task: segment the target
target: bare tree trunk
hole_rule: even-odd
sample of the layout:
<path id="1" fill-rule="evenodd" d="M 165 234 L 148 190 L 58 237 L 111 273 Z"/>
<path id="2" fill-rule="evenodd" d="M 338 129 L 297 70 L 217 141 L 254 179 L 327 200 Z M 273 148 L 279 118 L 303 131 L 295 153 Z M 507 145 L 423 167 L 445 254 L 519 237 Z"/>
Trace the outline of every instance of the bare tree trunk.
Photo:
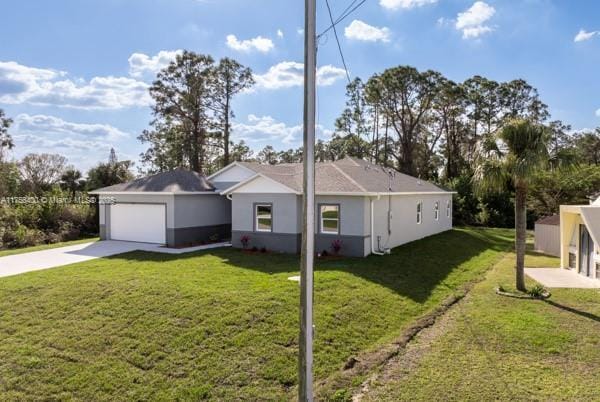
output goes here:
<path id="1" fill-rule="evenodd" d="M 526 201 L 527 187 L 525 183 L 517 181 L 515 189 L 515 221 L 516 239 L 515 243 L 516 257 L 516 286 L 519 291 L 526 291 L 524 272 L 524 264 L 526 249 Z"/>
<path id="2" fill-rule="evenodd" d="M 387 114 L 386 115 L 385 120 L 385 124 L 384 145 L 384 157 L 383 166 L 386 167 L 388 166 L 388 136 L 389 122 Z"/>
<path id="3" fill-rule="evenodd" d="M 193 130 L 193 134 L 191 147 L 190 164 L 191 170 L 200 173 L 199 152 L 199 148 L 200 136 L 199 129 L 196 124 Z"/>
<path id="4" fill-rule="evenodd" d="M 228 165 L 230 160 L 229 144 L 230 130 L 229 122 L 230 106 L 230 96 L 229 92 L 226 96 L 224 128 L 223 139 L 224 150 L 223 163 L 224 167 Z"/>

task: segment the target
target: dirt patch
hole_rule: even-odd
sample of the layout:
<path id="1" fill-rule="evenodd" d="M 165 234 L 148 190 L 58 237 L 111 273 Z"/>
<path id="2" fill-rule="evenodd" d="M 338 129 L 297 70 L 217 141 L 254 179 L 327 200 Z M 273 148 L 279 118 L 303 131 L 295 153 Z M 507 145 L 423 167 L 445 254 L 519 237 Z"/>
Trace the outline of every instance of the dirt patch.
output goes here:
<path id="1" fill-rule="evenodd" d="M 464 287 L 461 292 L 446 299 L 437 309 L 422 317 L 414 324 L 402 332 L 401 336 L 389 344 L 377 350 L 354 357 L 351 357 L 344 365 L 342 370 L 325 380 L 317 384 L 316 391 L 316 395 L 319 400 L 324 400 L 335 393 L 338 389 L 347 389 L 353 386 L 355 378 L 364 377 L 378 368 L 384 367 L 400 354 L 415 337 L 425 329 L 433 326 L 437 319 L 445 314 L 445 312 L 464 297 L 473 284 Z M 376 374 L 373 378 L 369 377 L 360 388 L 361 392 L 355 395 L 353 399 L 358 397 L 360 401 L 360 393 L 364 390 L 368 390 L 368 384 L 378 376 Z"/>
<path id="2" fill-rule="evenodd" d="M 454 295 L 446 299 L 436 309 L 417 320 L 414 324 L 404 330 L 400 336 L 390 343 L 376 350 L 351 357 L 339 372 L 316 384 L 316 396 L 318 400 L 329 400 L 337 393 L 344 390 L 353 390 L 351 395 L 353 401 L 361 401 L 369 392 L 372 384 L 379 383 L 401 378 L 417 366 L 422 356 L 426 353 L 433 341 L 445 332 L 445 328 L 451 323 L 454 317 L 450 312 L 469 292 L 477 284 L 484 280 L 490 271 L 500 261 L 496 261 L 490 268 L 477 279 L 466 284 Z M 418 336 L 418 342 L 414 341 Z M 350 396 L 348 392 L 344 395 Z M 361 381 L 357 385 L 357 380 Z"/>

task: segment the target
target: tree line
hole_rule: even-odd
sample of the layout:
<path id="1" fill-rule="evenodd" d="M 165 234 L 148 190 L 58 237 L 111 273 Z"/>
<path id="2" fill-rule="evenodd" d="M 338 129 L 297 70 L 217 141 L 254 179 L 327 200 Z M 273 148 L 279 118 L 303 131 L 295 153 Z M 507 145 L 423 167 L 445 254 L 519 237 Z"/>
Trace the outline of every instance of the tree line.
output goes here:
<path id="1" fill-rule="evenodd" d="M 455 218 L 458 223 L 509 227 L 514 220 L 514 188 L 508 180 L 503 190 L 477 196 L 472 179 L 479 149 L 511 121 L 523 119 L 545 128 L 548 157 L 554 168 L 565 164 L 578 165 L 576 169 L 553 169 L 538 172 L 529 189 L 529 227 L 537 217 L 558 212 L 559 203 L 587 202 L 584 197 L 600 188 L 600 129 L 574 133 L 571 126 L 559 120 L 552 120 L 547 106 L 536 89 L 523 79 L 499 82 L 477 75 L 460 82 L 454 82 L 435 70 L 420 71 L 410 66 L 397 66 L 373 75 L 364 81 L 357 77 L 346 87 L 346 103 L 335 123 L 335 131 L 329 140 L 318 140 L 315 146 L 316 161 L 332 161 L 348 156 L 358 157 L 444 186 L 458 192 L 455 201 Z M 204 173 L 213 172 L 232 161 L 254 161 L 271 164 L 301 162 L 303 148 L 276 150 L 271 144 L 256 153 L 243 141 L 231 142 L 231 122 L 235 115 L 231 107 L 234 96 L 254 85 L 251 70 L 231 59 L 223 59 L 217 63 L 209 56 L 185 52 L 159 73 L 150 90 L 155 103 L 150 128 L 142 133 L 140 140 L 150 146 L 141 156 L 147 173 L 182 167 Z"/>
<path id="2" fill-rule="evenodd" d="M 19 160 L 9 160 L 6 156 L 8 151 L 14 148 L 14 142 L 9 132 L 12 121 L 0 108 L 0 249 L 24 247 L 47 243 L 53 243 L 97 235 L 98 231 L 97 203 L 87 195 L 87 191 L 133 179 L 132 161 L 119 161 L 113 148 L 106 162 L 102 162 L 87 171 L 86 177 L 77 169 L 68 163 L 67 158 L 59 154 L 35 153 L 28 154 Z"/>

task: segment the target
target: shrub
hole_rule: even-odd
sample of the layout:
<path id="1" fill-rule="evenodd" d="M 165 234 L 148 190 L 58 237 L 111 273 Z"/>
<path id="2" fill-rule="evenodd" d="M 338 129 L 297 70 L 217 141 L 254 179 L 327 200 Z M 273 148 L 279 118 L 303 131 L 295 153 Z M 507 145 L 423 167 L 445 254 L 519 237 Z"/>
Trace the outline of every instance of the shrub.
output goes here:
<path id="1" fill-rule="evenodd" d="M 547 291 L 545 287 L 539 284 L 537 284 L 530 289 L 529 289 L 527 293 L 532 297 L 535 298 L 540 299 L 544 298 L 547 294 Z"/>
<path id="2" fill-rule="evenodd" d="M 262 253 L 266 253 L 267 251 L 266 247 L 262 246 L 264 247 L 261 247 L 260 252 Z"/>
<path id="3" fill-rule="evenodd" d="M 240 241 L 242 245 L 243 249 L 245 249 L 247 248 L 249 244 L 250 238 L 248 235 L 245 235 L 240 238 Z"/>
<path id="4" fill-rule="evenodd" d="M 256 252 L 258 251 L 258 248 L 255 246 L 253 246 L 251 250 L 251 251 Z"/>
<path id="5" fill-rule="evenodd" d="M 322 257 L 327 257 L 329 254 L 327 250 L 323 250 L 321 254 Z"/>
<path id="6" fill-rule="evenodd" d="M 337 256 L 342 248 L 342 241 L 339 239 L 335 239 L 331 244 L 331 248 L 336 256 Z"/>

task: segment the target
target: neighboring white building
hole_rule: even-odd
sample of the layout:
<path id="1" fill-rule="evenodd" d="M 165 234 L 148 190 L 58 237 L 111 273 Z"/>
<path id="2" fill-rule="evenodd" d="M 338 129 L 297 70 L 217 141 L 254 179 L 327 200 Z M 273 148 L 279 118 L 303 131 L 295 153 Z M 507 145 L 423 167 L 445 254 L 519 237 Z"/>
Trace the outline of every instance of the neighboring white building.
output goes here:
<path id="1" fill-rule="evenodd" d="M 592 278 L 600 279 L 600 197 L 589 205 L 561 205 L 560 210 L 560 231 L 561 253 L 561 267 L 567 269 L 573 269 L 582 275 Z"/>
<path id="2" fill-rule="evenodd" d="M 558 257 L 560 257 L 560 215 L 553 215 L 541 219 L 535 222 L 534 237 L 534 250 L 546 254 Z"/>

